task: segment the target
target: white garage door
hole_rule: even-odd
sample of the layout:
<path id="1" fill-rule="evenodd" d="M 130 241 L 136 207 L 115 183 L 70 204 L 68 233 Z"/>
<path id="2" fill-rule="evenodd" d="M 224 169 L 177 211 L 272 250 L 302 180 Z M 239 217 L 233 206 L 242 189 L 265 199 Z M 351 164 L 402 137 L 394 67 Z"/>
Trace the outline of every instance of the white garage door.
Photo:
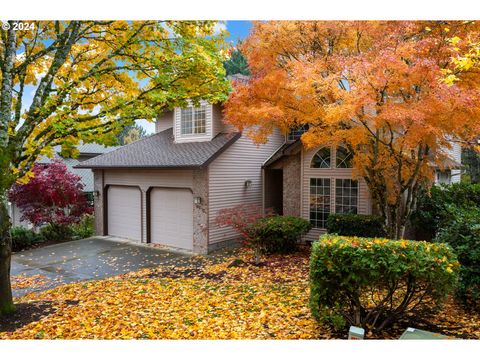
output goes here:
<path id="1" fill-rule="evenodd" d="M 130 187 L 110 186 L 108 189 L 107 213 L 108 219 L 108 234 L 114 236 L 125 238 L 137 241 L 141 241 L 141 194 L 139 189 L 135 187 Z"/>
<path id="2" fill-rule="evenodd" d="M 190 190 L 186 189 L 173 189 L 157 188 L 152 190 L 150 196 L 151 238 L 151 242 L 191 250 L 193 249 L 193 196 Z"/>

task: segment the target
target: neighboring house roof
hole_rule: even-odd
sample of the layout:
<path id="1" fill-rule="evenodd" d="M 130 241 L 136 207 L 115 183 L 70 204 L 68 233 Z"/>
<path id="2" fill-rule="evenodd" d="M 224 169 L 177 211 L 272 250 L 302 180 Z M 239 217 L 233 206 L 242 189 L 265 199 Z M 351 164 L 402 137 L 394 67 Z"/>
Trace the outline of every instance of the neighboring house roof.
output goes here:
<path id="1" fill-rule="evenodd" d="M 462 169 L 462 164 L 450 158 L 447 158 L 443 160 L 441 164 L 438 164 L 430 162 L 430 165 L 436 169 L 445 170 L 458 170 Z"/>
<path id="2" fill-rule="evenodd" d="M 81 177 L 82 182 L 84 186 L 83 192 L 94 192 L 94 181 L 93 172 L 88 169 L 76 168 L 75 166 L 81 163 L 80 159 L 68 158 L 64 158 L 59 155 L 61 149 L 60 145 L 53 148 L 55 152 L 55 157 L 63 160 L 67 167 L 68 171 L 77 175 Z M 76 146 L 80 153 L 78 157 L 88 157 L 90 158 L 111 151 L 119 147 L 106 147 L 106 146 L 94 143 L 87 144 L 83 144 Z M 51 162 L 53 160 L 43 155 L 37 162 L 46 164 Z"/>
<path id="3" fill-rule="evenodd" d="M 235 81 L 239 82 L 246 83 L 250 80 L 250 76 L 245 75 L 238 73 L 239 74 L 228 75 L 227 78 L 230 81 Z"/>
<path id="4" fill-rule="evenodd" d="M 199 168 L 207 165 L 215 158 L 238 139 L 242 135 L 239 133 L 220 133 L 210 141 L 198 142 L 175 143 L 172 128 L 171 128 L 119 148 L 111 152 L 96 157 L 78 164 L 75 168 L 79 169 L 84 168 Z"/>
<path id="5" fill-rule="evenodd" d="M 82 144 L 77 146 L 78 151 L 79 149 L 80 155 L 98 155 L 106 153 L 118 148 L 120 146 L 110 146 L 108 147 L 100 144 L 94 143 L 85 143 L 87 144 Z"/>

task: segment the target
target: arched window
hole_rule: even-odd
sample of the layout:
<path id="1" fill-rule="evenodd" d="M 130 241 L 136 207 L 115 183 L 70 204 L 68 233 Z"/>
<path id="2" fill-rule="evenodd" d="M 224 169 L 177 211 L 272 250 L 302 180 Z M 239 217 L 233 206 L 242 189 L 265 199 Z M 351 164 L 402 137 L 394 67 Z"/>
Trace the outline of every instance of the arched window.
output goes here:
<path id="1" fill-rule="evenodd" d="M 331 152 L 330 147 L 323 147 L 313 156 L 311 164 L 311 168 L 330 168 L 331 164 Z"/>
<path id="2" fill-rule="evenodd" d="M 352 168 L 353 154 L 347 149 L 343 147 L 338 147 L 336 151 L 336 167 L 339 168 Z"/>

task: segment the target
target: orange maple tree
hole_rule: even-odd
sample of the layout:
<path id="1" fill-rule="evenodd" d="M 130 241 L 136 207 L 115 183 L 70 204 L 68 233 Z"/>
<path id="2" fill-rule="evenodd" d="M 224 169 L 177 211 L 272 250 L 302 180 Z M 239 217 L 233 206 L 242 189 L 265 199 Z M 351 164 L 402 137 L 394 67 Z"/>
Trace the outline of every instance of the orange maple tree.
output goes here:
<path id="1" fill-rule="evenodd" d="M 228 122 L 245 131 L 257 142 L 263 142 L 275 127 L 285 131 L 308 124 L 309 130 L 300 138 L 307 149 L 323 145 L 345 145 L 354 153 L 354 176 L 363 178 L 368 185 L 376 210 L 385 218 L 385 230 L 390 238 L 403 237 L 408 218 L 415 206 L 416 195 L 421 187 L 431 184 L 435 168 L 445 168 L 448 163 L 448 152 L 454 141 L 467 145 L 479 134 L 480 74 L 474 71 L 458 74 L 459 80 L 454 82 L 445 80 L 456 67 L 451 58 L 468 46 L 457 39 L 478 40 L 480 27 L 477 22 L 441 21 L 272 21 L 255 23 L 251 34 L 240 48 L 247 58 L 252 75 L 249 81 L 237 84 L 226 105 L 225 114 Z"/>

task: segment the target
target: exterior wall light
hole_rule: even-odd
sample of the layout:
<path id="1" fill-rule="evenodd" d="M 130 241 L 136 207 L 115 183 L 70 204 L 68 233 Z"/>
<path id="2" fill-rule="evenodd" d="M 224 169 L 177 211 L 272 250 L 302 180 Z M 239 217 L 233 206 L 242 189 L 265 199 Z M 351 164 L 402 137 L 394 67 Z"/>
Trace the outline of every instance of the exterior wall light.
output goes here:
<path id="1" fill-rule="evenodd" d="M 194 204 L 199 205 L 202 203 L 202 198 L 200 197 L 194 197 Z"/>
<path id="2" fill-rule="evenodd" d="M 250 180 L 246 180 L 244 184 L 245 188 L 247 188 L 251 187 L 252 183 L 252 181 Z"/>
<path id="3" fill-rule="evenodd" d="M 95 197 L 99 197 L 100 195 L 100 191 L 96 190 L 93 192 Z"/>

